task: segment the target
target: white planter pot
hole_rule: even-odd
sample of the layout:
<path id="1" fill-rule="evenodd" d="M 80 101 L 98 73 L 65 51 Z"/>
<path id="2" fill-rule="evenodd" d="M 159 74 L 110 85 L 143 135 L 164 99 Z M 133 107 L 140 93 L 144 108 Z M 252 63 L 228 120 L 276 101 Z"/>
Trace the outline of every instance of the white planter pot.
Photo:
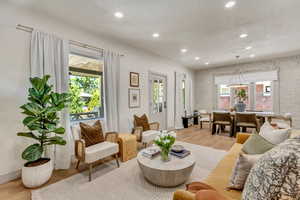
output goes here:
<path id="1" fill-rule="evenodd" d="M 29 188 L 33 188 L 38 187 L 42 185 L 47 182 L 50 178 L 52 174 L 53 170 L 53 164 L 51 159 L 49 159 L 49 161 L 41 165 L 31 167 L 27 167 L 24 165 L 22 169 L 22 181 L 25 187 Z"/>

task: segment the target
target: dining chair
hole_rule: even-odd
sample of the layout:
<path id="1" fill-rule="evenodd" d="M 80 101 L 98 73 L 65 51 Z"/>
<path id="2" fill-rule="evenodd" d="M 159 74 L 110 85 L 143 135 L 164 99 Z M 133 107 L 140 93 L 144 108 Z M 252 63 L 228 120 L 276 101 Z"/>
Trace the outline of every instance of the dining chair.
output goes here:
<path id="1" fill-rule="evenodd" d="M 219 132 L 225 129 L 226 126 L 229 126 L 230 128 L 230 135 L 232 138 L 233 134 L 233 129 L 234 127 L 233 120 L 230 113 L 228 112 L 213 112 L 212 127 L 212 134 L 216 134 L 214 133 Z M 217 128 L 218 125 L 218 130 Z"/>
<path id="2" fill-rule="evenodd" d="M 205 110 L 200 110 L 199 113 L 199 117 L 200 129 L 204 128 L 203 127 L 203 123 L 208 123 L 209 125 L 209 129 L 211 129 L 211 120 L 212 122 L 211 117 L 211 113 L 210 113 Z"/>
<path id="3" fill-rule="evenodd" d="M 235 116 L 235 121 L 234 134 L 236 134 L 236 132 L 240 132 L 240 129 L 242 129 L 242 132 L 246 132 L 248 127 L 256 130 L 258 133 L 260 128 L 260 123 L 258 118 L 257 118 L 255 113 L 236 113 Z"/>

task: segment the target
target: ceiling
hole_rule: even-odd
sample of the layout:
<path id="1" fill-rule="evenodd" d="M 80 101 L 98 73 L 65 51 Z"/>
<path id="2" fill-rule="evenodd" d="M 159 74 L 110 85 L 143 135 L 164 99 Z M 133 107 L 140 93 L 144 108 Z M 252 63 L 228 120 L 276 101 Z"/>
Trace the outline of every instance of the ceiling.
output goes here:
<path id="1" fill-rule="evenodd" d="M 294 54 L 300 52 L 300 0 L 236 0 L 236 6 L 227 10 L 224 6 L 228 0 L 50 0 L 9 0 L 11 2 L 57 18 L 67 23 L 81 27 L 98 34 L 117 39 L 134 46 L 173 60 L 185 66 L 198 69 L 227 65 L 236 62 L 235 56 L 240 55 L 240 62 L 244 62 Z M 118 19 L 113 16 L 116 11 L 124 12 L 124 18 Z M 249 37 L 242 39 L 238 36 L 242 33 L 247 33 Z M 160 38 L 152 38 L 153 32 L 159 32 Z M 183 48 L 189 49 L 185 54 L 179 51 Z M 244 50 L 248 46 L 252 46 L 252 50 Z M 255 58 L 250 58 L 250 54 L 255 54 Z M 204 65 L 207 61 L 210 65 Z M 194 59 L 199 56 L 199 60 Z"/>

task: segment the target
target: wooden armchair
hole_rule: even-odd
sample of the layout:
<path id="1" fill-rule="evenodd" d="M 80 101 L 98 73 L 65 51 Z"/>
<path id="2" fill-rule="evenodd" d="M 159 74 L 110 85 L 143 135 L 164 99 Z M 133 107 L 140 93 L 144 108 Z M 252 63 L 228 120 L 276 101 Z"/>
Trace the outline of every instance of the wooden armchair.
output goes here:
<path id="1" fill-rule="evenodd" d="M 160 124 L 157 122 L 148 123 L 149 127 L 149 130 L 145 130 L 145 129 L 143 126 L 139 125 L 137 121 L 135 119 L 133 122 L 134 126 L 132 132 L 132 134 L 136 135 L 137 141 L 142 143 L 145 148 L 147 145 L 148 144 L 155 139 L 155 138 L 159 133 L 159 128 Z"/>
<path id="2" fill-rule="evenodd" d="M 81 134 L 79 125 L 77 125 L 72 127 L 72 132 L 74 137 L 75 143 L 75 155 L 78 161 L 77 162 L 76 169 L 78 169 L 80 162 L 81 162 L 85 163 L 89 165 L 89 181 L 93 180 L 91 176 L 92 172 L 93 163 L 99 160 L 107 157 L 112 156 L 115 158 L 118 168 L 119 166 L 118 155 L 119 151 L 118 138 L 118 133 L 114 132 L 109 132 L 105 134 L 105 141 L 91 146 L 86 147 L 84 139 L 81 138 Z"/>

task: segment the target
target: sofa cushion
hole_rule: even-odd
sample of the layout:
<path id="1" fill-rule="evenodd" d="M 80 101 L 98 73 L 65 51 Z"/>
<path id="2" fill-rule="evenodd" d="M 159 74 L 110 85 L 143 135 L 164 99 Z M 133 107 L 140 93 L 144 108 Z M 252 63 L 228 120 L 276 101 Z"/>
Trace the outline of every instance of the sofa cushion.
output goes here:
<path id="1" fill-rule="evenodd" d="M 119 152 L 119 148 L 118 144 L 109 142 L 102 142 L 88 147 L 86 148 L 85 157 L 85 162 L 87 163 L 91 163 L 103 158 L 110 156 Z"/>
<path id="2" fill-rule="evenodd" d="M 97 120 L 91 127 L 91 125 L 80 122 L 81 134 L 82 139 L 86 140 L 85 141 L 86 147 L 94 145 L 105 141 L 103 134 L 102 128 L 101 124 L 99 120 Z"/>
<path id="3" fill-rule="evenodd" d="M 279 144 L 289 138 L 290 134 L 290 130 L 289 128 L 285 129 L 276 129 L 271 126 L 269 122 L 265 122 L 261 128 L 259 134 L 260 135 L 273 144 Z"/>
<path id="4" fill-rule="evenodd" d="M 233 189 L 242 190 L 252 167 L 256 162 L 263 154 L 256 154 L 252 155 L 241 153 L 240 153 L 238 158 L 236 161 L 235 166 L 233 169 L 228 188 Z"/>
<path id="5" fill-rule="evenodd" d="M 186 190 L 193 193 L 196 193 L 201 190 L 216 190 L 213 187 L 205 183 L 201 182 L 192 182 L 186 185 Z"/>
<path id="6" fill-rule="evenodd" d="M 243 193 L 243 200 L 264 200 L 268 199 L 281 200 L 296 200 L 300 199 L 300 137 L 296 138 L 290 139 L 280 144 L 268 152 L 263 155 L 254 166 L 251 171 L 245 185 Z"/>
<path id="7" fill-rule="evenodd" d="M 261 136 L 256 134 L 252 134 L 244 144 L 242 150 L 244 152 L 248 154 L 262 154 L 273 148 L 275 145 L 271 143 Z"/>
<path id="8" fill-rule="evenodd" d="M 150 127 L 147 116 L 146 115 L 145 113 L 144 115 L 143 115 L 140 117 L 139 117 L 135 115 L 134 114 L 135 125 L 139 127 L 142 127 L 143 129 L 143 131 L 147 131 L 150 130 Z"/>
<path id="9" fill-rule="evenodd" d="M 217 166 L 209 175 L 203 182 L 212 186 L 220 193 L 229 199 L 240 199 L 241 197 L 241 192 L 236 190 L 225 190 L 228 186 L 232 170 L 235 164 L 235 162 L 238 157 L 242 147 L 242 144 L 235 143 L 230 150 L 226 156 L 219 162 Z"/>

